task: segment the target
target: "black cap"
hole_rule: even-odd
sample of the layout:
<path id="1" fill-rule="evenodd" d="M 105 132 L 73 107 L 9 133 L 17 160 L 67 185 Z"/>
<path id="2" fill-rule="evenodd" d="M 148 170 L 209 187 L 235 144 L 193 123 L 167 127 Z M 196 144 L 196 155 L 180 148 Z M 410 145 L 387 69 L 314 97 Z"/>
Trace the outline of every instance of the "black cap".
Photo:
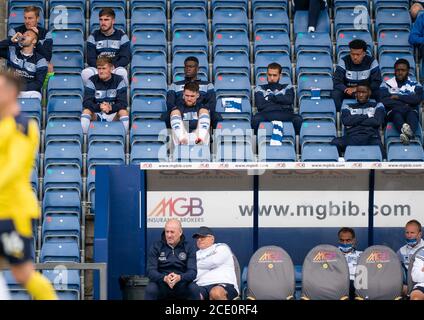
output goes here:
<path id="1" fill-rule="evenodd" d="M 214 232 L 210 228 L 205 226 L 201 226 L 193 235 L 192 237 L 195 238 L 199 236 L 207 236 L 209 235 L 214 236 Z"/>

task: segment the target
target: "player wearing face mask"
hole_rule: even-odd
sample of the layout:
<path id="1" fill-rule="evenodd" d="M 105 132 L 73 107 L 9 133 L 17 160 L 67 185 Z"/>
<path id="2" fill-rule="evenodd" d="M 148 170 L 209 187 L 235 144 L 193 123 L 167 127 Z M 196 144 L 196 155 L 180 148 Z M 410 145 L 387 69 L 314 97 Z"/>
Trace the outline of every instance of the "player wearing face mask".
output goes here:
<path id="1" fill-rule="evenodd" d="M 406 271 L 408 270 L 410 259 L 411 257 L 419 248 L 424 247 L 424 241 L 422 238 L 422 227 L 420 223 L 416 220 L 411 220 L 406 223 L 405 229 L 405 238 L 406 244 L 400 248 L 397 252 L 400 260 Z"/>
<path id="2" fill-rule="evenodd" d="M 352 228 L 346 227 L 342 227 L 338 232 L 338 242 L 339 240 L 338 246 L 342 253 L 344 254 L 349 267 L 350 283 L 350 299 L 354 299 L 354 294 L 355 290 L 354 287 L 354 283 L 356 268 L 358 261 L 362 251 L 356 250 L 356 239 L 355 232 Z"/>

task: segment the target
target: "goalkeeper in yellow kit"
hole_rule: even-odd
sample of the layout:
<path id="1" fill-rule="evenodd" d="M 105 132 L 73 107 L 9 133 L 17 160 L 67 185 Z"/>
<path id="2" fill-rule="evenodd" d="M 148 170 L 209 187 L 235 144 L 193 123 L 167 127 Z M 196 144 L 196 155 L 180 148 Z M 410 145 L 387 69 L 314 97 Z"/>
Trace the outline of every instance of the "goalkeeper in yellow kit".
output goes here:
<path id="1" fill-rule="evenodd" d="M 17 97 L 20 91 L 20 81 L 11 74 L 2 72 L 0 76 L 0 258 L 4 258 L 9 262 L 11 271 L 16 280 L 37 300 L 49 300 L 58 299 L 50 282 L 43 276 L 34 270 L 34 266 L 31 257 L 32 227 L 33 220 L 39 218 L 40 211 L 36 197 L 31 189 L 30 178 L 36 154 L 38 149 L 39 131 L 36 122 L 27 119 L 19 113 L 19 106 L 17 102 Z"/>

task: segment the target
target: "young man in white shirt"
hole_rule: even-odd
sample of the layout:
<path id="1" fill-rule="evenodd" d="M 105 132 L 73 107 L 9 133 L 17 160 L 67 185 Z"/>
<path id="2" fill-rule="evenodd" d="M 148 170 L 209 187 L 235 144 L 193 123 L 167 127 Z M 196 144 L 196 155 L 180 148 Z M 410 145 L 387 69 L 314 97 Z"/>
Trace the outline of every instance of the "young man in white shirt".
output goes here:
<path id="1" fill-rule="evenodd" d="M 239 294 L 239 290 L 236 277 L 233 256 L 231 250 L 225 243 L 215 243 L 214 233 L 209 227 L 201 226 L 193 236 L 196 240 L 198 250 L 196 254 L 197 262 L 197 277 L 195 281 L 200 288 L 201 298 L 204 300 L 234 300 Z"/>

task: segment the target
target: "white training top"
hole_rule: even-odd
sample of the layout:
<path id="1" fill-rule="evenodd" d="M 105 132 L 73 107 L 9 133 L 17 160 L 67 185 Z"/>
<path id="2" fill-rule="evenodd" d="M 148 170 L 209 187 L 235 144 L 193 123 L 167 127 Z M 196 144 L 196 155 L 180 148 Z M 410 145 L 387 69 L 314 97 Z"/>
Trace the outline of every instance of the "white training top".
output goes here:
<path id="1" fill-rule="evenodd" d="M 419 239 L 421 240 L 413 247 L 409 246 L 410 245 L 405 245 L 400 248 L 397 253 L 401 262 L 407 270 L 408 270 L 410 258 L 416 251 L 422 247 L 424 247 L 424 241 L 423 239 Z"/>
<path id="2" fill-rule="evenodd" d="M 349 270 L 350 280 L 354 280 L 355 279 L 355 275 L 356 269 L 360 255 L 362 254 L 362 251 L 358 251 L 354 249 L 350 252 L 345 254 L 345 257 L 349 267 Z"/>
<path id="3" fill-rule="evenodd" d="M 197 260 L 197 274 L 196 283 L 200 286 L 205 286 L 213 284 L 225 283 L 232 284 L 238 292 L 239 292 L 235 270 L 233 256 L 230 248 L 225 243 L 217 243 L 203 250 L 198 250 L 196 254 Z"/>

